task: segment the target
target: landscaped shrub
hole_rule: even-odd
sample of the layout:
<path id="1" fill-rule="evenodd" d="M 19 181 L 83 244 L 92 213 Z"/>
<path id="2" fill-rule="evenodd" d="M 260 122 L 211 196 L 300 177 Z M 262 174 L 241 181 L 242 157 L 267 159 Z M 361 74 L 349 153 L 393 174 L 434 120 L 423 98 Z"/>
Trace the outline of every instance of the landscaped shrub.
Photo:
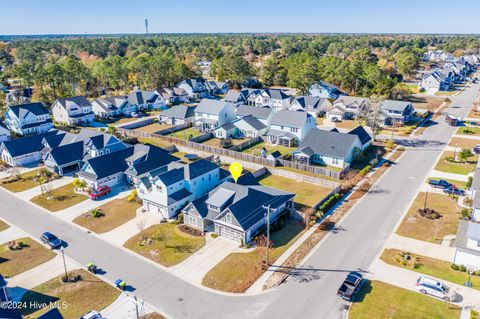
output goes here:
<path id="1" fill-rule="evenodd" d="M 433 220 L 438 219 L 442 217 L 441 214 L 434 210 L 429 208 L 425 208 L 427 209 L 418 209 L 418 211 L 417 211 L 419 215 L 427 219 L 429 219 Z"/>
<path id="2" fill-rule="evenodd" d="M 318 210 L 324 213 L 338 201 L 341 197 L 342 196 L 338 193 L 331 195 L 326 201 L 319 206 Z"/>
<path id="3" fill-rule="evenodd" d="M 454 157 L 452 156 L 446 156 L 445 159 L 447 162 L 454 163 L 455 161 Z"/>
<path id="4" fill-rule="evenodd" d="M 474 177 L 470 176 L 469 175 L 468 180 L 465 186 L 467 188 L 471 188 L 472 186 L 473 178 Z"/>
<path id="5" fill-rule="evenodd" d="M 177 223 L 181 224 L 182 223 L 184 222 L 184 213 L 182 212 L 180 212 L 177 217 Z"/>
<path id="6" fill-rule="evenodd" d="M 136 199 L 137 195 L 137 189 L 133 189 L 130 194 L 127 198 L 127 201 L 130 202 L 131 202 Z"/>
<path id="7" fill-rule="evenodd" d="M 217 233 L 213 233 L 212 232 L 211 237 L 215 239 L 216 238 L 219 236 Z"/>
<path id="8" fill-rule="evenodd" d="M 469 220 L 471 219 L 472 209 L 467 208 L 463 208 L 461 212 L 461 214 L 460 219 Z"/>

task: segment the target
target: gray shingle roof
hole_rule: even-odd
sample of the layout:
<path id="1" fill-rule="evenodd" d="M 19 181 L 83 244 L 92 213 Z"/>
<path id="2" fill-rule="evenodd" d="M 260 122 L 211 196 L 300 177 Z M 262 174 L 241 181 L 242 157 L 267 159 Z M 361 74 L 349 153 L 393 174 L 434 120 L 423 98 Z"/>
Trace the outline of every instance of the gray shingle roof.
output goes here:
<path id="1" fill-rule="evenodd" d="M 226 94 L 224 98 L 225 101 L 232 102 L 234 103 L 239 101 L 243 101 L 245 100 L 241 94 L 241 93 L 237 91 L 229 90 Z"/>
<path id="2" fill-rule="evenodd" d="M 469 224 L 468 222 L 467 237 L 473 240 L 480 241 L 480 223 L 470 222 Z"/>
<path id="3" fill-rule="evenodd" d="M 305 148 L 311 149 L 315 154 L 319 154 L 325 156 L 340 158 L 345 158 L 354 146 L 355 142 L 359 138 L 355 135 L 347 134 L 317 129 L 312 129 L 303 140 L 297 149 L 300 151 Z"/>
<path id="4" fill-rule="evenodd" d="M 236 112 L 237 116 L 246 116 L 251 115 L 258 119 L 262 119 L 264 120 L 268 118 L 273 111 L 271 108 L 265 107 L 260 107 L 245 105 L 241 105 L 237 108 Z"/>
<path id="5" fill-rule="evenodd" d="M 305 112 L 300 111 L 282 110 L 273 115 L 271 122 L 271 125 L 276 125 L 292 127 L 298 128 L 302 128 L 305 123 L 307 122 L 307 118 L 312 117 L 311 115 Z"/>
<path id="6" fill-rule="evenodd" d="M 46 108 L 43 103 L 39 102 L 35 102 L 37 103 L 19 104 L 21 105 L 10 106 L 9 108 L 15 115 L 15 116 L 21 120 L 29 113 L 31 113 L 37 116 L 45 115 L 49 114 L 49 112 Z"/>
<path id="7" fill-rule="evenodd" d="M 225 101 L 209 99 L 202 99 L 200 103 L 198 105 L 195 111 L 196 112 L 217 115 L 222 111 L 227 104 L 232 104 L 230 103 Z"/>
<path id="8" fill-rule="evenodd" d="M 400 101 L 394 100 L 385 100 L 380 103 L 380 108 L 383 110 L 390 110 L 403 112 L 407 107 L 407 106 L 411 105 L 411 102 Z"/>
<path id="9" fill-rule="evenodd" d="M 138 90 L 130 93 L 127 98 L 129 103 L 133 104 L 134 105 L 139 105 L 149 103 L 154 103 L 158 97 L 153 91 L 146 91 Z"/>
<path id="10" fill-rule="evenodd" d="M 319 111 L 326 110 L 331 104 L 329 100 L 325 98 L 318 97 L 312 96 L 300 96 L 295 98 L 294 102 L 297 102 L 303 109 L 308 111 L 310 110 Z"/>
<path id="11" fill-rule="evenodd" d="M 370 101 L 368 100 L 370 99 L 366 98 L 351 96 L 341 96 L 336 100 L 335 100 L 334 104 L 341 104 L 346 106 L 351 105 L 355 105 L 359 106 Z"/>
<path id="12" fill-rule="evenodd" d="M 161 117 L 175 118 L 180 119 L 186 119 L 194 117 L 196 108 L 196 106 L 190 106 L 176 105 L 166 110 L 161 113 Z"/>
<path id="13" fill-rule="evenodd" d="M 359 139 L 362 144 L 363 145 L 364 145 L 373 139 L 371 137 L 368 133 L 363 126 L 360 125 L 358 126 L 349 132 L 347 133 L 350 134 L 358 136 Z"/>
<path id="14" fill-rule="evenodd" d="M 251 115 L 249 115 L 241 118 L 239 121 L 245 121 L 245 122 L 256 130 L 261 130 L 266 128 L 267 126 L 258 120 L 258 119 Z"/>
<path id="15" fill-rule="evenodd" d="M 89 100 L 84 96 L 76 96 L 74 97 L 73 97 L 57 99 L 57 101 L 63 108 L 68 109 L 72 106 L 74 105 L 78 105 L 80 107 L 86 107 L 91 106 L 91 104 Z"/>

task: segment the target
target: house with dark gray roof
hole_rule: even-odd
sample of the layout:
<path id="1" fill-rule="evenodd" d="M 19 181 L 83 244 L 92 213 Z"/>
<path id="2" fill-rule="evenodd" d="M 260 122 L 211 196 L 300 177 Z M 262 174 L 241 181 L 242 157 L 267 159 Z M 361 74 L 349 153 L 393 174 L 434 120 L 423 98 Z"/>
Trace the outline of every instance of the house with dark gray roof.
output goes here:
<path id="1" fill-rule="evenodd" d="M 360 125 L 358 126 L 347 133 L 348 134 L 352 135 L 356 135 L 359 139 L 362 145 L 362 150 L 364 150 L 369 147 L 372 144 L 372 140 L 373 141 L 371 136 L 363 126 Z"/>
<path id="2" fill-rule="evenodd" d="M 229 86 L 227 82 L 209 80 L 205 82 L 205 86 L 210 95 L 222 95 L 227 93 L 229 89 Z"/>
<path id="3" fill-rule="evenodd" d="M 184 80 L 177 84 L 177 88 L 178 87 L 186 91 L 190 99 L 203 98 L 207 97 L 209 94 L 208 89 L 207 91 L 205 80 L 201 78 L 191 78 L 193 79 L 188 79 Z"/>
<path id="4" fill-rule="evenodd" d="M 224 98 L 225 101 L 233 104 L 237 107 L 243 104 L 245 104 L 247 103 L 247 99 L 246 97 L 242 92 L 233 90 L 229 90 L 226 94 Z"/>
<path id="5" fill-rule="evenodd" d="M 338 167 L 342 169 L 348 166 L 360 153 L 362 149 L 362 144 L 359 138 L 356 134 L 347 134 L 334 131 L 328 131 L 315 128 L 307 135 L 296 150 L 292 152 L 292 157 L 294 161 L 304 164 Z"/>
<path id="6" fill-rule="evenodd" d="M 308 89 L 309 96 L 313 96 L 331 99 L 336 99 L 342 95 L 346 95 L 344 93 L 338 89 L 335 85 L 328 83 L 324 81 L 319 81 L 310 85 Z"/>
<path id="7" fill-rule="evenodd" d="M 68 125 L 79 125 L 86 124 L 93 121 L 95 117 L 93 112 L 91 103 L 86 97 L 82 96 L 58 99 L 53 103 L 51 107 L 54 119 L 56 122 Z"/>
<path id="8" fill-rule="evenodd" d="M 344 120 L 342 119 L 348 120 L 355 119 L 359 113 L 363 112 L 367 112 L 370 110 L 371 106 L 370 102 L 368 98 L 357 97 L 351 96 L 340 96 L 326 112 L 326 118 L 332 122 L 338 122 Z"/>
<path id="9" fill-rule="evenodd" d="M 268 107 L 272 108 L 276 111 L 289 109 L 292 100 L 292 96 L 291 96 L 281 89 L 262 89 L 255 97 L 255 106 L 260 107 Z"/>
<path id="10" fill-rule="evenodd" d="M 37 102 L 33 103 L 23 104 L 8 107 L 4 115 L 5 119 L 4 121 L 7 128 L 19 135 L 26 135 L 44 133 L 48 131 L 53 127 L 53 123 L 50 117 L 50 113 L 41 102 Z"/>
<path id="11" fill-rule="evenodd" d="M 128 147 L 114 136 L 109 134 L 87 129 L 83 129 L 77 134 L 66 133 L 45 137 L 42 142 L 44 146 L 43 153 L 43 160 L 46 168 L 51 171 L 56 173 L 61 176 L 67 174 L 73 173 L 81 169 L 85 161 L 89 159 L 118 151 Z"/>
<path id="12" fill-rule="evenodd" d="M 0 159 L 11 166 L 23 166 L 41 161 L 42 159 L 42 150 L 45 148 L 42 142 L 45 137 L 54 135 L 61 134 L 59 130 L 51 130 L 47 132 L 2 142 L 0 145 Z"/>
<path id="13" fill-rule="evenodd" d="M 196 106 L 176 105 L 162 112 L 159 116 L 159 122 L 168 124 L 173 125 L 179 125 L 184 124 L 188 122 L 193 122 L 195 119 L 195 114 Z"/>
<path id="14" fill-rule="evenodd" d="M 273 109 L 268 107 L 257 107 L 249 105 L 240 105 L 236 110 L 236 117 L 239 119 L 246 116 L 252 116 L 254 117 L 264 124 L 264 125 L 269 126 L 274 113 Z"/>
<path id="15" fill-rule="evenodd" d="M 414 116 L 415 110 L 411 102 L 392 100 L 385 100 L 381 102 L 379 107 L 384 119 L 384 125 L 403 125 L 409 121 L 413 120 Z"/>
<path id="16" fill-rule="evenodd" d="M 139 195 L 142 199 L 144 209 L 165 219 L 173 218 L 179 211 L 184 208 L 186 204 L 195 200 L 206 194 L 213 189 L 223 180 L 228 179 L 228 174 L 223 173 L 221 168 L 212 162 L 204 159 L 200 159 L 191 163 L 173 162 L 167 165 L 166 169 L 152 172 L 138 181 L 136 185 Z"/>
<path id="17" fill-rule="evenodd" d="M 184 224 L 203 231 L 212 230 L 219 236 L 241 243 L 249 243 L 266 225 L 266 220 L 267 206 L 270 210 L 269 219 L 271 224 L 279 219 L 282 215 L 289 214 L 290 210 L 294 208 L 294 198 L 295 194 L 260 185 L 245 185 L 229 182 L 225 182 L 207 194 L 198 199 L 193 201 L 183 209 L 184 215 Z"/>
<path id="18" fill-rule="evenodd" d="M 162 96 L 163 100 L 165 101 L 166 105 L 173 105 L 181 103 L 185 103 L 188 102 L 189 97 L 187 92 L 183 89 L 178 87 L 173 86 L 175 87 L 167 87 L 157 88 L 154 92 L 158 95 Z"/>
<path id="19" fill-rule="evenodd" d="M 166 105 L 165 101 L 162 96 L 157 94 L 153 91 L 148 91 L 136 89 L 130 93 L 127 97 L 129 104 L 136 107 L 141 110 L 152 110 L 165 109 Z"/>
<path id="20" fill-rule="evenodd" d="M 332 103 L 326 98 L 317 97 L 313 96 L 297 96 L 292 102 L 290 106 L 290 110 L 301 110 L 306 112 L 310 114 L 315 117 L 323 115 L 328 109 L 332 107 Z"/>
<path id="21" fill-rule="evenodd" d="M 289 147 L 297 146 L 310 131 L 316 127 L 315 119 L 309 113 L 301 111 L 282 110 L 275 113 L 272 118 L 267 136 L 268 142 L 272 144 L 276 144 Z"/>
<path id="22" fill-rule="evenodd" d="M 429 94 L 433 94 L 439 91 L 448 91 L 450 87 L 451 83 L 451 79 L 449 71 L 443 72 L 438 69 L 428 72 L 424 73 L 422 77 L 422 81 L 419 86 L 423 91 L 427 91 Z"/>
<path id="23" fill-rule="evenodd" d="M 112 118 L 126 115 L 130 115 L 132 112 L 136 112 L 138 110 L 138 106 L 129 103 L 128 99 L 124 96 L 112 96 L 104 98 L 99 98 L 92 102 L 92 109 L 95 115 L 100 118 Z"/>
<path id="24" fill-rule="evenodd" d="M 233 104 L 225 101 L 220 100 L 206 99 L 202 99 L 195 110 L 195 119 L 194 124 L 199 130 L 203 132 L 207 132 L 212 131 L 219 127 L 233 122 L 236 118 L 235 112 L 235 108 Z"/>

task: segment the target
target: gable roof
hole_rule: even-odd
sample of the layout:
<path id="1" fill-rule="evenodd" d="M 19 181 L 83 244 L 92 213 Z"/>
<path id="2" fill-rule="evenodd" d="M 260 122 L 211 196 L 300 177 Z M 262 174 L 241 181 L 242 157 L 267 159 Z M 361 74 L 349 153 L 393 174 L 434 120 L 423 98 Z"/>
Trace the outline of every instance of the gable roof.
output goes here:
<path id="1" fill-rule="evenodd" d="M 224 98 L 225 101 L 232 102 L 245 101 L 245 97 L 238 91 L 229 90 L 226 94 Z"/>
<path id="2" fill-rule="evenodd" d="M 267 89 L 263 90 L 263 93 L 267 94 L 270 98 L 275 99 L 283 100 L 285 99 L 289 99 L 290 97 L 290 95 L 286 94 L 283 90 L 279 89 Z"/>
<path id="3" fill-rule="evenodd" d="M 127 98 L 124 96 L 112 96 L 104 98 L 99 98 L 95 100 L 96 105 L 97 105 L 107 112 L 110 111 L 114 111 L 119 109 L 120 107 L 128 102 Z"/>
<path id="4" fill-rule="evenodd" d="M 237 108 L 236 113 L 239 116 L 246 116 L 251 115 L 258 119 L 267 119 L 273 111 L 274 110 L 268 107 L 260 107 L 245 105 L 241 105 Z"/>
<path id="5" fill-rule="evenodd" d="M 15 157 L 23 155 L 41 151 L 44 147 L 42 143 L 44 137 L 58 134 L 60 132 L 57 130 L 52 130 L 45 133 L 29 136 L 2 142 L 1 144 L 9 153 L 13 157 Z"/>
<path id="6" fill-rule="evenodd" d="M 304 109 L 307 110 L 326 110 L 331 104 L 329 100 L 328 99 L 314 96 L 298 96 L 300 97 L 296 97 L 294 101 Z"/>
<path id="7" fill-rule="evenodd" d="M 81 141 L 68 144 L 53 148 L 49 153 L 49 154 L 55 162 L 56 164 L 60 166 L 65 164 L 82 160 L 84 155 L 84 143 Z"/>
<path id="8" fill-rule="evenodd" d="M 360 138 L 353 134 L 347 134 L 331 131 L 321 130 L 316 128 L 311 130 L 303 140 L 296 151 L 302 152 L 305 148 L 308 152 L 312 151 L 316 154 L 319 154 L 325 156 L 340 158 L 346 158 L 349 153 L 356 143 L 354 142 Z"/>
<path id="9" fill-rule="evenodd" d="M 307 121 L 307 119 L 312 117 L 310 114 L 302 111 L 280 110 L 274 114 L 271 121 L 271 125 L 287 126 L 289 127 L 302 128 Z"/>
<path id="10" fill-rule="evenodd" d="M 334 104 L 340 104 L 340 103 L 346 106 L 349 105 L 355 105 L 359 106 L 363 104 L 364 103 L 369 102 L 369 99 L 367 98 L 351 96 L 341 96 L 334 101 Z"/>
<path id="11" fill-rule="evenodd" d="M 63 108 L 68 110 L 72 106 L 76 105 L 80 107 L 90 107 L 91 105 L 90 101 L 84 96 L 74 96 L 76 97 L 63 98 L 57 99 L 56 102 L 58 102 Z"/>
<path id="12" fill-rule="evenodd" d="M 380 108 L 384 110 L 390 110 L 403 112 L 409 105 L 412 105 L 412 103 L 410 102 L 394 100 L 385 100 L 380 103 Z"/>
<path id="13" fill-rule="evenodd" d="M 12 106 L 10 106 L 7 111 L 9 110 L 14 113 L 17 118 L 21 120 L 25 118 L 29 113 L 31 113 L 36 116 L 46 115 L 50 113 L 49 112 L 46 108 L 43 103 L 39 102 L 24 104 L 23 104 Z"/>
<path id="14" fill-rule="evenodd" d="M 363 126 L 360 125 L 358 126 L 346 134 L 356 135 L 359 139 L 362 144 L 363 145 L 364 145 L 373 139 L 371 137 L 368 133 Z"/>
<path id="15" fill-rule="evenodd" d="M 132 163 L 130 167 L 126 170 L 126 174 L 132 176 L 138 176 L 160 168 L 165 166 L 172 162 L 180 160 L 178 158 L 170 154 L 165 150 L 161 148 L 155 146 L 138 144 L 137 149 L 134 154 L 126 159 L 126 161 Z"/>
<path id="16" fill-rule="evenodd" d="M 228 105 L 233 105 L 230 103 L 225 101 L 209 99 L 202 99 L 200 103 L 198 105 L 195 111 L 197 113 L 205 113 L 210 114 L 217 115 Z"/>
<path id="17" fill-rule="evenodd" d="M 130 93 L 127 98 L 129 103 L 133 104 L 134 105 L 140 105 L 149 103 L 153 103 L 157 100 L 158 96 L 157 94 L 156 94 L 152 91 L 137 90 Z"/>
<path id="18" fill-rule="evenodd" d="M 256 130 L 261 130 L 267 127 L 267 126 L 258 120 L 258 119 L 251 115 L 247 115 L 249 116 L 245 116 L 238 120 L 236 121 L 243 121 Z"/>
<path id="19" fill-rule="evenodd" d="M 265 212 L 264 205 L 271 205 L 272 208 L 275 208 L 286 202 L 295 196 L 295 194 L 286 192 L 269 187 L 256 185 L 247 186 L 236 184 L 229 182 L 225 182 L 212 191 L 210 194 L 214 194 L 220 190 L 226 190 L 233 191 L 232 203 L 228 207 L 228 211 L 231 212 L 239 224 L 245 231 L 264 218 Z"/>
<path id="20" fill-rule="evenodd" d="M 92 169 L 94 173 L 80 171 L 78 175 L 84 176 L 90 179 L 98 180 L 121 172 L 124 172 L 128 167 L 126 160 L 131 155 L 135 152 L 135 146 L 130 146 L 126 148 L 115 152 L 104 155 L 92 158 L 87 160 L 86 162 Z"/>
<path id="21" fill-rule="evenodd" d="M 199 84 L 205 84 L 205 80 L 204 80 L 201 78 L 190 78 L 192 79 L 187 79 L 180 82 L 177 86 L 181 85 L 182 84 L 186 84 L 192 88 L 194 88 Z"/>
<path id="22" fill-rule="evenodd" d="M 176 105 L 162 112 L 160 116 L 163 117 L 182 119 L 187 119 L 193 117 L 194 117 L 196 108 L 196 106 L 192 106 Z"/>
<path id="23" fill-rule="evenodd" d="M 239 177 L 236 182 L 236 184 L 247 186 L 248 185 L 259 185 L 259 182 L 251 172 L 247 172 Z"/>

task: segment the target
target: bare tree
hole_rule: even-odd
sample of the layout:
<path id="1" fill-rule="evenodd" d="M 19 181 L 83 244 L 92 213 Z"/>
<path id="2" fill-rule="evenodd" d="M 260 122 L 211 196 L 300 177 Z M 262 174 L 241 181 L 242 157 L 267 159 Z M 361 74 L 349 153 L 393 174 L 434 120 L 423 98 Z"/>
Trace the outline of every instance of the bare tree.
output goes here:
<path id="1" fill-rule="evenodd" d="M 376 140 L 377 135 L 380 133 L 383 128 L 384 117 L 380 109 L 379 105 L 372 107 L 371 111 L 366 114 L 366 119 L 365 117 L 366 125 L 371 129 L 373 141 L 374 140 Z"/>
<path id="2" fill-rule="evenodd" d="M 50 182 L 46 182 L 48 183 L 41 184 L 41 188 L 43 196 L 50 197 L 53 190 L 53 184 Z"/>
<path id="3" fill-rule="evenodd" d="M 259 263 L 262 268 L 263 264 L 263 261 L 266 260 L 267 253 L 269 249 L 273 247 L 273 244 L 271 240 L 269 241 L 265 235 L 260 235 L 255 238 L 254 242 L 257 248 L 257 252 L 259 257 Z M 264 265 L 268 268 L 268 264 Z"/>

